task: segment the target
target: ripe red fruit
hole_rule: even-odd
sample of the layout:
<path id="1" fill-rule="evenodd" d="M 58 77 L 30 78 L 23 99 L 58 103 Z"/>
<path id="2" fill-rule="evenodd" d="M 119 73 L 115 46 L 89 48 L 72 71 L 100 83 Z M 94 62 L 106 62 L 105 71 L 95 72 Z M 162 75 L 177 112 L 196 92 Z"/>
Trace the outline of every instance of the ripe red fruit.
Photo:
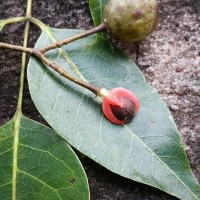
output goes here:
<path id="1" fill-rule="evenodd" d="M 138 112 L 139 108 L 139 102 L 135 95 L 133 93 L 126 89 L 119 87 L 120 88 L 115 88 L 109 91 L 108 90 L 104 96 L 103 94 L 104 99 L 103 100 L 102 108 L 105 115 L 112 123 L 120 125 L 130 122 L 137 112 Z"/>

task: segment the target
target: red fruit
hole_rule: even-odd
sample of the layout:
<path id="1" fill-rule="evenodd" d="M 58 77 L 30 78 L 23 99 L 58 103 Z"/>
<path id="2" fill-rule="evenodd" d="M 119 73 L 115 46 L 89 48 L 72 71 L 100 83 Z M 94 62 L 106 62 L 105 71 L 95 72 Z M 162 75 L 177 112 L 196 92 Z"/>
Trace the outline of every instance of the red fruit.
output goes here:
<path id="1" fill-rule="evenodd" d="M 139 102 L 135 95 L 133 93 L 126 89 L 119 87 L 120 88 L 115 88 L 107 92 L 106 93 L 103 100 L 102 108 L 105 115 L 112 123 L 120 125 L 130 122 L 135 115 L 137 113 L 139 109 Z"/>

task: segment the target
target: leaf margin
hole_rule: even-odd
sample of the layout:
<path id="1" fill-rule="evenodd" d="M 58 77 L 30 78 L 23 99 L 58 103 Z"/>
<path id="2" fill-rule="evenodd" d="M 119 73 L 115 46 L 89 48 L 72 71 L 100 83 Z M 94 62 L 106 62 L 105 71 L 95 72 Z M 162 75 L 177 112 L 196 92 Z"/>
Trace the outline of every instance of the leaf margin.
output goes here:
<path id="1" fill-rule="evenodd" d="M 158 94 L 159 99 L 161 100 L 160 96 Z M 179 135 L 178 133 L 179 139 L 180 139 L 180 133 Z M 183 145 L 181 140 L 180 140 L 181 142 L 182 146 Z M 188 166 L 189 164 L 189 162 L 187 161 Z M 64 29 L 60 29 L 63 31 L 64 31 Z M 147 85 L 149 84 L 145 81 Z M 193 177 L 194 178 L 195 178 L 193 174 L 192 173 Z M 165 104 L 166 109 L 168 110 L 166 106 Z M 184 153 L 186 156 L 185 152 L 184 150 Z M 141 181 L 135 180 L 139 182 Z M 159 188 L 157 189 L 161 189 L 161 190 L 163 189 Z M 173 193 L 171 194 L 175 196 Z M 151 185 L 154 187 L 156 186 Z M 100 38 L 99 35 L 98 38 Z M 96 39 L 95 39 L 96 41 L 98 40 Z M 79 151 L 81 150 L 79 149 L 78 149 Z M 163 190 L 163 191 L 167 192 L 164 190 Z M 104 39 L 106 38 L 101 38 Z M 173 122 L 175 125 L 174 121 Z M 177 131 L 177 126 L 176 129 Z M 58 129 L 57 131 L 59 132 Z M 100 164 L 102 165 L 101 162 Z M 169 191 L 168 193 L 170 194 Z M 77 29 L 76 31 L 78 31 Z M 76 146 L 75 148 L 77 148 Z M 144 183 L 143 181 L 142 183 Z M 149 183 L 148 185 L 150 185 Z M 68 30 L 69 30 L 69 29 L 68 28 Z M 54 30 L 54 32 L 55 32 L 55 31 Z M 140 73 L 141 73 L 141 72 L 140 71 Z M 144 77 L 144 76 L 143 75 L 143 77 Z M 36 106 L 37 108 L 37 105 Z M 39 110 L 39 109 L 38 108 L 38 110 Z M 170 113 L 170 115 L 171 115 L 171 114 Z M 172 120 L 173 120 L 173 119 L 172 118 Z M 73 144 L 73 146 L 74 146 L 74 145 Z M 87 154 L 87 156 L 88 156 L 88 155 Z M 90 156 L 89 155 L 89 157 L 90 157 Z M 93 159 L 93 158 L 92 157 L 92 159 Z M 96 161 L 96 160 L 95 159 L 95 161 Z M 104 167 L 105 167 L 105 166 L 104 165 Z M 106 166 L 106 168 L 107 168 L 107 167 Z M 110 169 L 109 168 L 109 170 L 110 170 Z M 111 169 L 111 171 L 112 171 L 112 170 Z M 115 171 L 115 173 L 116 173 L 116 172 Z M 120 175 L 121 175 L 121 174 L 120 173 Z M 122 176 L 123 176 L 123 175 L 122 174 Z M 147 183 L 146 182 L 146 184 L 147 184 Z"/>
<path id="2" fill-rule="evenodd" d="M 86 193 L 83 195 L 85 196 L 84 199 L 89 200 L 90 198 L 90 193 L 88 181 L 86 174 L 82 165 L 78 157 L 68 143 L 62 138 L 52 129 L 38 122 L 28 118 L 23 115 L 22 114 L 20 120 L 19 139 L 20 139 L 22 133 L 20 132 L 26 130 L 25 128 L 24 130 L 24 125 L 26 122 L 31 123 L 33 123 L 35 127 L 37 127 L 42 130 L 44 129 L 48 131 L 48 133 L 47 133 L 50 137 L 51 138 L 55 137 L 55 140 L 61 141 L 64 146 L 66 146 L 65 152 L 67 150 L 72 157 L 73 154 L 73 160 L 74 158 L 79 166 L 77 164 L 76 171 L 78 166 L 78 168 L 81 172 L 82 170 L 82 176 L 84 183 L 85 181 L 85 186 L 82 188 L 87 188 Z M 0 143 L 3 141 L 7 142 L 5 141 L 8 139 L 12 140 L 11 141 L 9 144 L 12 148 L 11 148 L 8 150 L 12 152 L 11 154 L 13 154 L 13 149 L 12 143 L 14 137 L 13 132 L 15 121 L 16 120 L 14 116 L 13 118 L 1 126 L 0 127 Z M 17 180 L 18 180 L 20 172 L 21 169 L 18 167 L 16 168 L 17 174 Z M 19 159 L 20 159 L 24 160 L 18 155 L 16 159 L 17 159 L 18 165 L 20 164 Z M 18 147 L 18 148 L 24 146 L 22 143 L 21 145 L 19 140 Z M 4 152 L 0 154 L 0 159 L 2 158 L 1 156 L 5 153 L 7 153 L 7 151 Z M 9 184 L 11 183 L 12 186 L 12 173 L 10 173 L 11 181 Z M 2 191 L 1 195 L 5 195 L 5 192 L 2 190 L 0 190 L 1 193 Z M 18 187 L 18 183 L 17 182 L 16 191 L 16 195 L 18 195 L 17 191 Z M 8 185 L 7 183 L 0 186 L 0 187 Z M 29 142 L 34 144 L 34 141 L 32 140 Z M 0 173 L 4 173 L 4 171 L 2 169 Z M 4 147 L 2 144 L 0 150 Z M 5 137 L 5 135 L 9 135 L 9 137 Z M 9 131 L 5 129 L 9 128 Z M 0 179 L 1 183 L 3 179 Z M 19 155 L 19 151 L 18 149 L 18 153 Z M 12 192 L 12 187 L 11 190 Z"/>

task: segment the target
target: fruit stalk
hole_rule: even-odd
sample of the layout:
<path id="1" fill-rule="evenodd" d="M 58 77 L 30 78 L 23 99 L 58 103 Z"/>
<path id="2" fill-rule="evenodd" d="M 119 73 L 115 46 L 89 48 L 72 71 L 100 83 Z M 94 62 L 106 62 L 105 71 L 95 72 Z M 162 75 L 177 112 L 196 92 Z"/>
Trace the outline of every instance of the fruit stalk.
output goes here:
<path id="1" fill-rule="evenodd" d="M 76 78 L 68 73 L 59 66 L 56 64 L 47 59 L 47 58 L 44 54 L 44 53 L 39 50 L 37 50 L 33 48 L 26 48 L 21 46 L 8 44 L 4 43 L 0 43 L 0 48 L 4 48 L 13 50 L 23 52 L 28 53 L 34 56 L 40 60 L 45 64 L 50 67 L 57 72 L 62 76 L 79 85 L 89 90 L 95 94 L 96 95 L 98 95 L 102 87 L 94 86 L 86 82 Z"/>
<path id="2" fill-rule="evenodd" d="M 102 22 L 101 24 L 96 27 L 92 28 L 93 29 L 88 30 L 76 35 L 69 38 L 67 38 L 61 41 L 59 41 L 49 45 L 46 47 L 40 49 L 40 52 L 44 53 L 50 50 L 57 48 L 59 48 L 72 42 L 88 36 L 96 33 L 106 31 L 107 29 L 105 22 Z"/>
<path id="3" fill-rule="evenodd" d="M 22 52 L 28 53 L 33 55 L 42 61 L 42 62 L 50 67 L 61 75 L 73 82 L 89 90 L 95 94 L 96 95 L 98 95 L 101 89 L 101 87 L 93 86 L 86 82 L 76 78 L 71 75 L 65 71 L 60 67 L 54 63 L 49 61 L 44 55 L 46 52 L 52 50 L 56 48 L 59 48 L 72 42 L 88 36 L 96 33 L 106 31 L 107 29 L 105 22 L 102 22 L 101 24 L 96 27 L 92 28 L 93 29 L 88 30 L 76 35 L 69 38 L 65 38 L 64 40 L 56 42 L 52 44 L 38 50 L 37 50 L 33 48 L 26 48 L 21 46 L 8 44 L 4 43 L 0 43 L 0 48 L 4 48 Z"/>
<path id="4" fill-rule="evenodd" d="M 97 96 L 101 89 L 101 87 L 94 86 L 86 82 L 76 78 L 68 73 L 56 64 L 52 62 L 51 62 L 45 57 L 43 53 L 39 52 L 38 54 L 38 52 L 34 52 L 33 55 L 40 59 L 41 61 L 50 67 L 55 71 L 57 72 L 62 76 L 75 83 L 91 91 L 92 92 Z"/>

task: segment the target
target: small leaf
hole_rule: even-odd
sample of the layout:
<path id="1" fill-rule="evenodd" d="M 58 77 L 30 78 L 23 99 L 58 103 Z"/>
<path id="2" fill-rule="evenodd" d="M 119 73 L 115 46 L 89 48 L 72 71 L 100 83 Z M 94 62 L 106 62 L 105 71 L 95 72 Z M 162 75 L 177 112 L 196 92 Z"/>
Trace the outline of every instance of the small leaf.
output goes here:
<path id="1" fill-rule="evenodd" d="M 90 8 L 92 17 L 94 22 L 95 27 L 96 26 L 100 24 L 103 20 L 103 9 L 105 5 L 108 1 L 109 0 L 90 0 L 89 3 Z"/>
<path id="2" fill-rule="evenodd" d="M 71 43 L 63 48 L 67 53 L 69 64 L 65 59 L 61 53 L 57 50 L 50 51 L 46 54 L 51 61 L 55 62 L 68 72 L 77 77 L 77 67 L 79 70 L 79 75 L 83 76 L 92 84 L 111 89 L 115 87 L 123 87 L 135 93 L 140 102 L 140 109 L 133 121 L 127 125 L 121 126 L 114 125 L 108 121 L 102 113 L 101 105 L 97 98 L 88 91 L 62 77 L 54 71 L 45 66 L 35 58 L 31 58 L 28 65 L 28 76 L 29 86 L 32 98 L 36 106 L 41 114 L 54 129 L 74 147 L 100 164 L 112 171 L 127 178 L 153 186 L 184 200 L 196 200 L 200 198 L 199 190 L 199 186 L 190 169 L 180 138 L 179 134 L 172 117 L 166 106 L 150 85 L 149 86 L 145 80 L 143 75 L 134 63 L 118 49 L 114 47 L 105 39 L 96 35 Z M 58 40 L 80 33 L 80 30 L 50 29 Z M 39 48 L 47 45 L 51 42 L 43 32 L 35 47 Z"/>
<path id="3" fill-rule="evenodd" d="M 5 200 L 12 199 L 12 193 L 17 199 L 28 199 L 57 200 L 75 199 L 73 200 L 82 199 L 89 200 L 89 193 L 87 179 L 82 167 L 77 157 L 67 143 L 53 131 L 51 129 L 22 116 L 19 131 L 19 139 L 18 144 L 13 143 L 14 137 L 13 133 L 15 120 L 12 120 L 0 128 L 0 199 Z M 18 147 L 17 156 L 17 166 L 13 164 L 13 149 Z M 16 185 L 13 183 L 12 176 L 13 170 L 16 175 Z"/>

